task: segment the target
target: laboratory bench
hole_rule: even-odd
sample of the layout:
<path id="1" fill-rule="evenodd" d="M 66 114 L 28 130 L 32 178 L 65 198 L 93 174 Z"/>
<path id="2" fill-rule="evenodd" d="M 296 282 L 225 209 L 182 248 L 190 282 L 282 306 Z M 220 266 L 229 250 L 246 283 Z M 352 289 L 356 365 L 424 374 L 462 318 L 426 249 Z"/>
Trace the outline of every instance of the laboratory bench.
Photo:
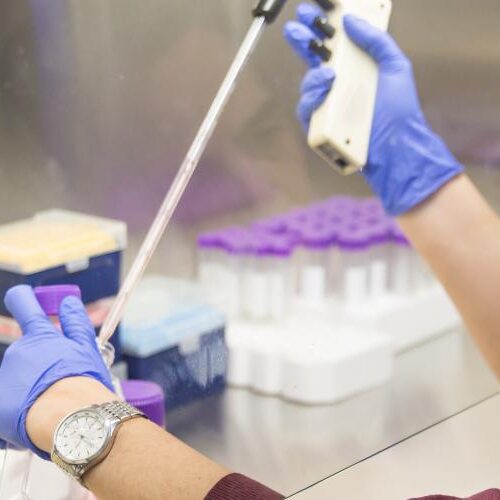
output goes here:
<path id="1" fill-rule="evenodd" d="M 498 489 L 500 485 L 500 457 L 498 451 L 500 440 L 500 427 L 497 422 L 500 411 L 500 394 L 497 394 L 380 453 L 290 497 L 296 500 L 337 499 L 363 500 L 368 499 L 401 500 L 429 494 L 444 494 L 452 496 L 470 496 L 488 489 Z"/>
<path id="2" fill-rule="evenodd" d="M 439 489 L 439 481 L 420 481 L 427 459 L 425 443 L 430 442 L 428 454 L 436 464 L 445 452 L 446 443 L 450 443 L 450 455 L 456 455 L 459 448 L 466 450 L 477 441 L 478 454 L 492 444 L 486 426 L 463 437 L 459 430 L 462 424 L 474 429 L 472 418 L 476 416 L 487 421 L 500 405 L 500 398 L 489 399 L 500 390 L 500 386 L 465 331 L 456 330 L 398 355 L 393 379 L 388 384 L 333 405 L 321 406 L 304 406 L 245 390 L 229 388 L 222 394 L 171 412 L 167 416 L 167 425 L 170 431 L 193 447 L 233 470 L 246 474 L 287 495 L 293 495 L 305 489 L 303 498 L 402 498 Z M 457 480 L 455 493 L 470 493 L 482 489 L 479 482 L 474 482 L 475 471 L 467 470 Z M 401 487 L 401 494 L 390 486 L 399 484 L 395 471 L 402 476 L 414 479 L 406 482 L 415 489 Z M 380 488 L 380 495 L 366 495 L 367 484 Z M 351 484 L 357 485 L 352 494 L 348 491 Z M 475 462 L 467 460 L 460 470 Z M 402 458 L 407 449 L 415 453 Z M 364 467 L 370 472 L 365 483 Z M 443 488 L 452 483 L 443 481 Z M 332 478 L 314 486 L 327 478 Z"/>

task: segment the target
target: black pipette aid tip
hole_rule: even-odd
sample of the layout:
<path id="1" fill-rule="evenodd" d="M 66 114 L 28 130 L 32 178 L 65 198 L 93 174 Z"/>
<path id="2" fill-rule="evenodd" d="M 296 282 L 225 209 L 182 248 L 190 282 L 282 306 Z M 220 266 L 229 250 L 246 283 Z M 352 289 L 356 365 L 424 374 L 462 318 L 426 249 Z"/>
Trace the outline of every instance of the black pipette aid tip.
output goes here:
<path id="1" fill-rule="evenodd" d="M 329 61 L 332 55 L 332 53 L 330 49 L 329 49 L 323 44 L 319 41 L 315 39 L 311 39 L 309 46 L 309 49 L 315 53 L 320 57 L 323 62 L 325 62 Z"/>
<path id="2" fill-rule="evenodd" d="M 329 23 L 326 18 L 319 16 L 314 21 L 314 26 L 322 33 L 328 38 L 332 38 L 335 34 L 335 28 L 330 24 Z"/>
<path id="3" fill-rule="evenodd" d="M 264 17 L 267 23 L 272 23 L 277 17 L 281 11 L 287 0 L 259 0 L 256 6 L 253 11 L 254 17 Z"/>

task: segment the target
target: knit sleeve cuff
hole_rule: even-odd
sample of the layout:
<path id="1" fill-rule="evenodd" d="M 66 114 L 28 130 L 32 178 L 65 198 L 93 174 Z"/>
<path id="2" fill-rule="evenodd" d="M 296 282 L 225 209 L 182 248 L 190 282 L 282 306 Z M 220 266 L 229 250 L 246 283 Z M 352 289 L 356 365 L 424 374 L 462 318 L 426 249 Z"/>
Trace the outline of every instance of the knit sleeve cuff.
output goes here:
<path id="1" fill-rule="evenodd" d="M 282 500 L 284 497 L 263 485 L 241 474 L 234 473 L 225 477 L 218 482 L 207 495 L 205 500 Z"/>

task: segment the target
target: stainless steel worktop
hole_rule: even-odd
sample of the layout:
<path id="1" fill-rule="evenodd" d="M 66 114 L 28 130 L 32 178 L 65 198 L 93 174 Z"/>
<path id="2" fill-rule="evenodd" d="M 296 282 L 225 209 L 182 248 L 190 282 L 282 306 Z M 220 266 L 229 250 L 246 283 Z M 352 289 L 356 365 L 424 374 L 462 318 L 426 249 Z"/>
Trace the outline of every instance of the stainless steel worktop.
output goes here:
<path id="1" fill-rule="evenodd" d="M 222 395 L 174 412 L 168 416 L 169 430 L 197 449 L 230 468 L 246 474 L 288 495 L 292 494 L 390 446 L 496 393 L 500 386 L 484 363 L 472 342 L 463 332 L 452 332 L 398 356 L 394 379 L 387 385 L 335 405 L 315 407 L 300 406 L 275 398 L 262 396 L 245 390 L 229 389 Z"/>
<path id="2" fill-rule="evenodd" d="M 500 393 L 491 398 L 391 448 L 376 456 L 334 476 L 293 496 L 297 500 L 336 499 L 363 500 L 368 499 L 399 500 L 438 493 L 455 496 L 470 496 L 487 489 L 500 487 L 500 456 L 498 452 L 498 444 L 500 440 L 500 427 L 497 422 L 500 411 Z"/>

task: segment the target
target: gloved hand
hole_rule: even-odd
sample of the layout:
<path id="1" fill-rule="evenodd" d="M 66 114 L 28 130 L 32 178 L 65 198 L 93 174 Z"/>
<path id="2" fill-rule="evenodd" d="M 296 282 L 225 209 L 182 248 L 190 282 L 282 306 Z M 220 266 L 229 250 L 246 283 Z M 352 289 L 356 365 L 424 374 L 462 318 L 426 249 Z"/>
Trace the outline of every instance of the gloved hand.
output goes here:
<path id="1" fill-rule="evenodd" d="M 380 196 L 387 212 L 392 215 L 399 215 L 410 210 L 440 189 L 443 185 L 463 171 L 463 167 L 456 160 L 439 137 L 431 130 L 422 113 L 413 75 L 411 63 L 388 34 L 377 29 L 360 19 L 349 15 L 344 17 L 344 26 L 348 36 L 377 62 L 380 72 L 373 127 L 370 142 L 368 162 L 363 172 L 373 191 Z M 320 8 L 307 4 L 299 4 L 297 11 L 298 20 L 286 23 L 284 35 L 294 49 L 312 67 L 303 80 L 297 114 L 304 128 L 308 130 L 312 114 L 322 103 L 330 90 L 335 78 L 334 72 L 329 68 L 322 66 L 320 58 L 308 48 L 312 39 L 324 39 L 324 35 L 314 27 L 314 19 L 324 15 Z"/>
<path id="2" fill-rule="evenodd" d="M 81 301 L 75 297 L 67 297 L 61 305 L 59 317 L 63 334 L 54 326 L 43 311 L 37 300 L 31 287 L 22 285 L 13 288 L 6 293 L 5 302 L 6 306 L 19 324 L 23 332 L 23 337 L 10 346 L 6 352 L 0 370 L 0 438 L 17 447 L 28 448 L 43 458 L 48 459 L 48 455 L 35 447 L 28 436 L 25 425 L 28 412 L 38 397 L 56 382 L 67 377 L 82 376 L 96 379 L 114 391 L 109 372 L 103 361 L 96 342 L 95 330 L 88 317 Z"/>

